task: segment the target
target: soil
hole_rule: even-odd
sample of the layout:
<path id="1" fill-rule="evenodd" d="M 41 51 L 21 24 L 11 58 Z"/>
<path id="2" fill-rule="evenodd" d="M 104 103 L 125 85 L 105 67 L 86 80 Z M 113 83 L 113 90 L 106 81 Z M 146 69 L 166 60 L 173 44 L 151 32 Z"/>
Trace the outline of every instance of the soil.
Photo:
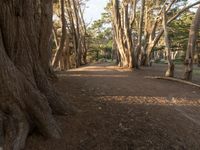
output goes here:
<path id="1" fill-rule="evenodd" d="M 180 83 L 162 80 L 150 79 L 145 78 L 145 76 L 162 75 L 167 66 L 163 65 L 155 65 L 150 68 L 142 68 L 138 71 L 123 69 L 113 65 L 105 63 L 86 66 L 65 72 L 58 72 L 59 81 L 55 85 L 65 98 L 78 108 L 78 112 L 74 115 L 62 116 L 56 116 L 57 121 L 62 130 L 63 138 L 60 140 L 50 139 L 46 139 L 36 133 L 29 136 L 27 143 L 26 150 L 200 150 L 200 89 Z M 196 75 L 193 80 L 200 84 L 200 78 Z M 179 76 L 182 74 L 180 66 L 175 76 Z"/>

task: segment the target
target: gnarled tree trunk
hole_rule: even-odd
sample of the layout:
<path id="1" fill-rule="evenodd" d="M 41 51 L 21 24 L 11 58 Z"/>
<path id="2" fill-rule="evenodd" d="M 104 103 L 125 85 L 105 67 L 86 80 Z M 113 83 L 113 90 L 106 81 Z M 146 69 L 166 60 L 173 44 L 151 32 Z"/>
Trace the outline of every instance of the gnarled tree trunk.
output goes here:
<path id="1" fill-rule="evenodd" d="M 60 138 L 60 130 L 56 123 L 52 114 L 54 112 L 56 113 L 67 114 L 67 104 L 59 95 L 54 88 L 49 82 L 46 76 L 46 71 L 48 70 L 50 57 L 48 52 L 50 48 L 52 28 L 52 0 L 27 1 L 19 0 L 17 1 L 7 0 L 5 1 L 0 1 L 0 84 L 0 131 L 4 131 L 2 136 L 2 132 L 0 132 L 0 140 L 1 138 L 0 146 L 5 150 L 19 150 L 24 148 L 26 139 L 31 128 L 36 127 L 40 132 L 42 134 L 48 137 Z"/>

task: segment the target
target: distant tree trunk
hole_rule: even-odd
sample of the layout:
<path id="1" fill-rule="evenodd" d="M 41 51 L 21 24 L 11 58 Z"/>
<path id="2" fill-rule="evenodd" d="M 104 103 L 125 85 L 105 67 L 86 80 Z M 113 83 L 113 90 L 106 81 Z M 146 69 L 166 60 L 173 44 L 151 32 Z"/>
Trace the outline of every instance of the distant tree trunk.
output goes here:
<path id="1" fill-rule="evenodd" d="M 123 1 L 123 8 L 122 6 L 123 11 L 123 15 L 124 15 L 123 19 L 124 23 L 123 21 L 124 28 L 123 26 L 124 34 L 126 42 L 124 42 L 127 48 L 127 57 L 129 66 L 127 67 L 131 68 L 133 67 L 132 65 L 134 64 L 132 63 L 133 59 L 132 55 L 133 47 L 132 39 L 131 35 L 132 37 L 131 33 L 132 34 L 130 26 L 129 17 L 129 6 L 127 2 L 125 1 Z"/>
<path id="2" fill-rule="evenodd" d="M 124 37 L 122 23 L 121 15 L 119 10 L 120 8 L 119 0 L 112 0 L 112 11 L 113 27 L 115 38 L 115 39 L 117 46 L 120 56 L 120 66 L 123 67 L 129 67 L 129 63 L 125 48 L 124 43 Z"/>
<path id="3" fill-rule="evenodd" d="M 149 25 L 150 27 L 149 22 L 150 22 L 148 16 L 148 7 L 144 8 L 146 9 L 145 12 L 145 20 L 144 35 L 144 41 L 143 50 L 141 56 L 141 60 L 140 64 L 141 66 L 145 66 L 145 62 L 147 57 L 147 49 L 148 45 L 149 31 Z"/>
<path id="4" fill-rule="evenodd" d="M 135 56 L 133 44 L 132 33 L 132 29 L 131 25 L 133 24 L 135 16 L 133 12 L 133 17 L 131 18 L 130 18 L 130 14 L 132 11 L 134 12 L 135 10 L 130 10 L 129 8 L 131 7 L 130 2 L 125 0 L 121 1 L 117 0 L 112 0 L 112 24 L 114 32 L 114 39 L 117 45 L 117 48 L 119 52 L 120 57 L 120 66 L 122 67 L 126 67 L 131 68 L 136 66 Z M 135 1 L 134 6 L 136 6 L 136 2 Z"/>
<path id="5" fill-rule="evenodd" d="M 73 9 L 72 8 L 73 12 L 73 16 L 72 14 L 74 23 L 75 26 L 75 29 L 76 39 L 73 40 L 75 40 L 74 43 L 76 43 L 76 47 L 75 52 L 76 52 L 75 56 L 76 55 L 75 57 L 76 61 L 75 66 L 77 69 L 80 65 L 81 67 L 81 59 L 82 53 L 81 44 L 80 33 L 80 29 L 79 25 L 80 27 L 80 22 L 78 13 L 77 2 L 75 0 L 71 0 L 72 7 Z"/>
<path id="6" fill-rule="evenodd" d="M 186 51 L 185 68 L 184 79 L 187 80 L 192 80 L 193 64 L 193 57 L 195 49 L 197 37 L 199 32 L 197 31 L 199 31 L 200 23 L 200 5 L 193 20 L 190 30 L 188 44 L 187 51 Z"/>
<path id="7" fill-rule="evenodd" d="M 166 10 L 164 6 L 163 13 L 163 24 L 164 34 L 165 46 L 167 57 L 168 64 L 168 68 L 165 74 L 165 76 L 169 77 L 173 77 L 174 75 L 174 66 L 173 62 L 171 58 L 171 52 L 169 40 L 168 33 L 167 24 L 166 26 L 167 22 L 166 15 Z"/>
<path id="8" fill-rule="evenodd" d="M 50 58 L 47 53 L 49 51 L 52 31 L 52 0 L 38 1 L 28 1 L 18 0 L 17 2 L 10 0 L 0 1 L 0 84 L 0 147 L 4 150 L 20 150 L 24 148 L 27 136 L 32 128 L 37 128 L 40 133 L 48 137 L 60 138 L 60 130 L 52 114 L 53 112 L 56 113 L 65 114 L 69 111 L 67 109 L 68 104 L 61 98 L 54 88 L 49 82 L 47 78 L 46 73 L 49 67 L 49 62 Z"/>
<path id="9" fill-rule="evenodd" d="M 164 32 L 164 31 L 163 27 L 155 36 L 156 31 L 158 22 L 159 21 L 159 17 L 158 16 L 152 28 L 149 38 L 149 42 L 147 48 L 147 53 L 146 57 L 147 56 L 145 61 L 145 65 L 148 66 L 150 65 L 151 55 L 153 49 L 159 41 L 162 36 Z M 167 25 L 169 24 L 176 19 L 187 10 L 194 6 L 198 5 L 199 3 L 200 5 L 200 1 L 198 1 L 196 2 L 191 4 L 187 6 L 186 6 L 179 11 L 167 21 Z M 176 1 L 177 0 L 172 0 L 170 4 L 169 2 L 167 9 L 166 7 L 166 14 L 169 11 L 172 6 Z M 161 11 L 164 8 L 161 8 L 160 13 Z M 167 1 L 168 0 L 164 1 L 167 2 Z"/>
<path id="10" fill-rule="evenodd" d="M 200 51 L 198 55 L 198 59 L 197 62 L 199 68 L 200 66 Z"/>
<path id="11" fill-rule="evenodd" d="M 63 54 L 66 40 L 66 26 L 65 11 L 65 2 L 64 0 L 60 0 L 61 11 L 61 15 L 62 29 L 62 33 L 60 43 L 57 51 L 56 52 L 52 62 L 53 67 L 57 67 L 59 62 L 60 60 L 61 62 L 62 54 Z"/>
<path id="12" fill-rule="evenodd" d="M 81 35 L 81 41 L 82 51 L 82 55 L 83 63 L 86 64 L 87 64 L 87 51 L 88 49 L 86 39 L 87 31 L 85 22 L 82 9 L 79 3 L 78 5 L 78 9 L 80 14 L 79 17 L 80 21 Z"/>
<path id="13" fill-rule="evenodd" d="M 141 55 L 142 37 L 143 26 L 144 16 L 145 4 L 145 0 L 142 0 L 141 5 L 140 15 L 139 28 L 138 37 L 138 41 L 136 49 L 136 56 L 137 54 L 136 60 L 137 58 L 136 64 L 136 68 L 139 68 L 139 63 L 140 65 L 139 59 L 140 53 Z"/>

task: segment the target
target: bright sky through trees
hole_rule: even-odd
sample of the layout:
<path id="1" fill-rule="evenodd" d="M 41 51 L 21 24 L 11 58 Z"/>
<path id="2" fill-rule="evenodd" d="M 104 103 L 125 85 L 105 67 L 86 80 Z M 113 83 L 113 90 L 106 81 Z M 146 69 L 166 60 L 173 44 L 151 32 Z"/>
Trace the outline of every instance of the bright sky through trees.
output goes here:
<path id="1" fill-rule="evenodd" d="M 104 8 L 106 5 L 108 1 L 109 0 L 89 0 L 87 3 L 87 7 L 85 11 L 85 18 L 87 23 L 90 23 L 94 21 L 95 20 L 99 19 L 101 15 L 101 14 L 104 10 Z"/>
<path id="2" fill-rule="evenodd" d="M 104 8 L 109 0 L 89 0 L 87 3 L 87 7 L 85 11 L 85 15 L 86 23 L 90 23 L 100 18 L 101 14 L 104 10 Z M 197 0 L 189 0 L 189 3 L 192 3 L 196 1 Z"/>

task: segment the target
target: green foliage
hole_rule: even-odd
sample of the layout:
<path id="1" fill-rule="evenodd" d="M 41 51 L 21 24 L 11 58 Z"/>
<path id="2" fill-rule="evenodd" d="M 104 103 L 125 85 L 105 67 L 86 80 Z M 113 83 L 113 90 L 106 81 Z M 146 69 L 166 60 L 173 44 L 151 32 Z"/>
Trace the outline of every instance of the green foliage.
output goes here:
<path id="1" fill-rule="evenodd" d="M 187 47 L 187 43 L 189 34 L 189 30 L 192 22 L 192 19 L 194 15 L 192 12 L 187 12 L 178 19 L 171 23 L 169 27 L 170 27 L 169 37 L 171 41 L 171 45 L 173 49 L 177 49 L 185 51 Z"/>
<path id="2" fill-rule="evenodd" d="M 107 6 L 105 9 L 105 12 L 102 13 L 101 18 L 101 19 L 94 21 L 92 25 L 87 29 L 89 36 L 90 41 L 89 56 L 90 59 L 97 61 L 102 58 L 109 59 L 111 58 L 113 38 L 112 33 L 112 29 L 110 23 L 111 22 L 109 13 L 108 8 Z"/>

